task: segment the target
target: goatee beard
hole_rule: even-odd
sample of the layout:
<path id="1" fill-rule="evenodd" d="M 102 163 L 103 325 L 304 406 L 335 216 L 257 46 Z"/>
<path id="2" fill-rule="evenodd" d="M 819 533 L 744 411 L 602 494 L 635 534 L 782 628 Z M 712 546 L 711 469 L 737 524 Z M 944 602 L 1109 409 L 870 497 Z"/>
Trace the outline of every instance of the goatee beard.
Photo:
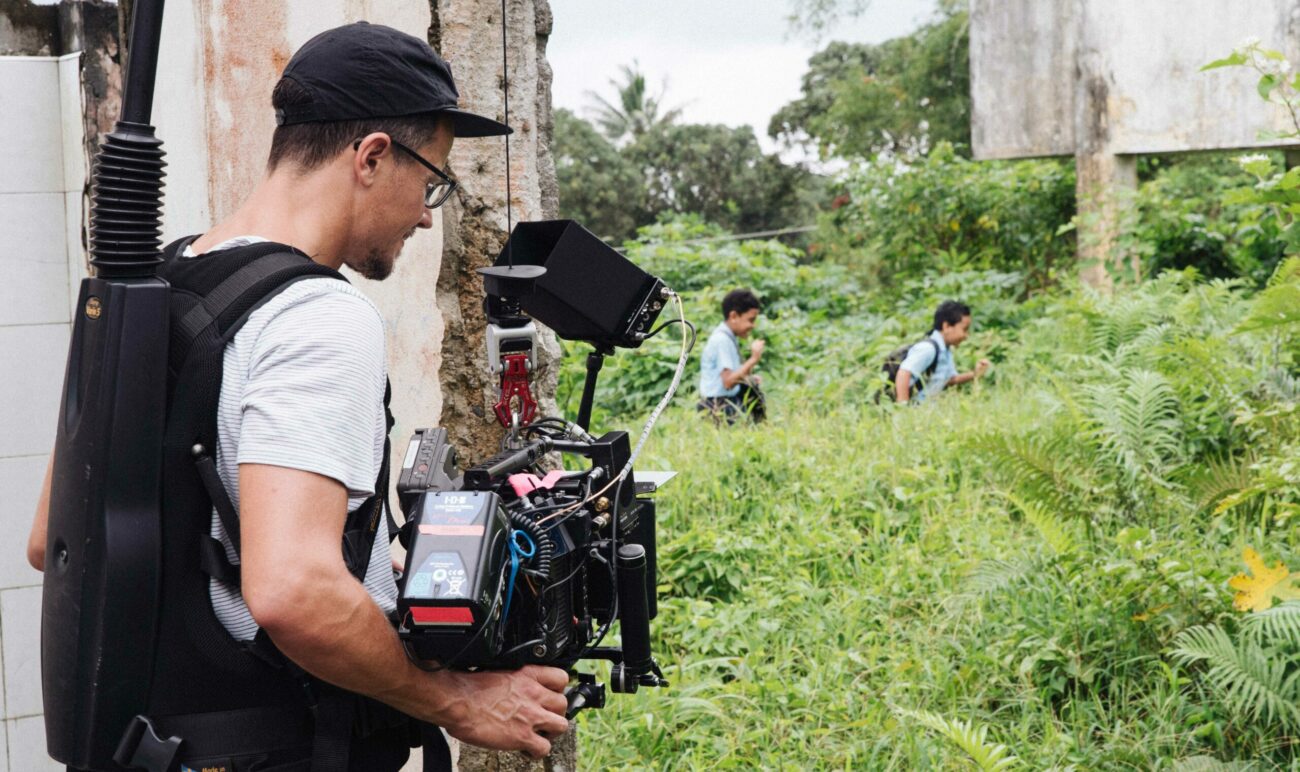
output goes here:
<path id="1" fill-rule="evenodd" d="M 382 251 L 377 249 L 372 249 L 360 260 L 349 261 L 349 266 L 366 279 L 378 281 L 384 280 L 392 273 L 394 261 L 386 259 Z"/>

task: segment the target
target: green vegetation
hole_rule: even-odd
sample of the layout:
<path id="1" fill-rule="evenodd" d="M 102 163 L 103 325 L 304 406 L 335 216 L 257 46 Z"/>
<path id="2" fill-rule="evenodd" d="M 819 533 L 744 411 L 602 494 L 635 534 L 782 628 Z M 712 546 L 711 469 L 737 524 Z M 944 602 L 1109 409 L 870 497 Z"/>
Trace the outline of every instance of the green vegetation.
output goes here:
<path id="1" fill-rule="evenodd" d="M 952 143 L 968 153 L 970 138 L 969 16 L 966 2 L 939 0 L 937 18 L 909 35 L 876 44 L 832 42 L 811 58 L 802 82 L 802 97 L 784 106 L 771 120 L 767 130 L 772 137 L 821 152 L 822 157 L 868 158 L 883 154 L 902 156 L 920 154 L 940 142 Z M 836 3 L 825 0 L 803 0 L 800 17 L 813 32 L 825 31 L 834 19 Z"/>
<path id="2" fill-rule="evenodd" d="M 1075 214 L 1075 176 L 1071 164 L 1054 160 L 1007 163 L 977 163 L 957 155 L 951 145 L 942 142 L 929 155 L 906 162 L 860 164 L 843 175 L 837 187 L 839 206 L 823 217 L 815 253 L 851 266 L 877 284 L 890 285 L 932 274 L 977 269 L 1021 272 L 1028 290 L 1048 288 L 1073 275 L 1075 244 L 1070 225 Z"/>
<path id="3" fill-rule="evenodd" d="M 621 698 L 583 719 L 583 759 L 589 766 L 789 768 L 1170 768 L 1198 757 L 1294 763 L 1300 674 L 1300 603 L 1249 616 L 1234 611 L 1228 580 L 1250 545 L 1270 559 L 1300 567 L 1300 536 L 1291 525 L 1300 511 L 1300 325 L 1281 307 L 1300 293 L 1300 259 L 1283 264 L 1269 289 L 1253 295 L 1246 281 L 1201 280 L 1192 272 L 1170 273 L 1107 298 L 1079 289 L 1017 303 L 1020 278 L 967 272 L 939 290 L 917 283 L 888 301 L 853 288 L 835 266 L 802 266 L 780 245 L 732 244 L 706 258 L 698 246 L 648 245 L 641 254 L 659 270 L 678 261 L 694 319 L 716 318 L 709 301 L 737 275 L 774 300 L 757 333 L 785 357 L 766 366 L 776 417 L 762 427 L 719 430 L 691 413 L 689 395 L 666 415 L 641 467 L 681 470 L 662 498 L 658 648 L 673 687 Z M 964 285 L 975 291 L 976 333 L 960 361 L 993 354 L 996 377 L 918 410 L 872 404 L 876 359 L 923 324 L 934 299 Z M 674 344 L 655 340 L 640 354 L 616 358 L 624 374 L 666 368 Z"/>
<path id="4" fill-rule="evenodd" d="M 685 214 L 698 215 L 733 232 L 749 232 L 807 225 L 814 220 L 825 181 L 800 164 L 786 164 L 777 155 L 764 153 L 751 127 L 677 123 L 678 110 L 662 110 L 662 97 L 649 94 L 644 77 L 635 67 L 624 67 L 622 81 L 611 81 L 617 92 L 611 101 L 592 93 L 594 125 L 563 109 L 555 112 L 554 149 L 562 216 L 577 220 L 598 236 L 615 243 L 635 236 L 637 228 Z"/>
<path id="5" fill-rule="evenodd" d="M 752 286 L 766 302 L 755 335 L 770 342 L 762 364 L 771 420 L 760 426 L 716 427 L 693 412 L 698 357 L 638 466 L 681 472 L 660 497 L 660 614 L 652 629 L 671 688 L 618 698 L 582 719 L 582 763 L 593 768 L 968 769 L 1300 769 L 1300 569 L 1300 415 L 1300 170 L 1286 170 L 1281 154 L 1143 158 L 1141 187 L 1127 209 L 1118 248 L 1139 255 L 1143 269 L 1106 296 L 1076 285 L 1074 174 L 1069 162 L 974 163 L 926 130 L 898 131 L 870 95 L 888 72 L 904 113 L 937 82 L 939 52 L 965 50 L 926 42 L 964 40 L 964 12 L 945 3 L 943 18 L 894 47 L 829 46 L 805 84 L 806 124 L 786 123 L 832 152 L 846 153 L 847 141 L 815 126 L 821 102 L 842 100 L 887 134 L 844 132 L 864 143 L 831 190 L 836 196 L 807 251 L 772 242 L 727 240 L 737 207 L 663 207 L 626 247 L 632 259 L 676 288 L 703 336 L 719 321 L 718 301 L 733 286 Z M 874 402 L 885 352 L 924 334 L 937 301 L 955 296 L 974 307 L 975 333 L 957 354 L 960 367 L 986 357 L 996 363 L 989 377 L 916 408 Z M 636 426 L 667 385 L 678 351 L 670 332 L 608 362 L 597 401 L 596 426 Z M 1256 68 L 1260 94 L 1300 115 L 1300 76 L 1289 75 L 1281 55 L 1252 45 L 1208 66 Z M 796 9 L 811 30 L 864 5 L 856 0 L 796 0 Z M 570 345 L 559 398 L 573 412 L 581 387 L 583 346 Z M 852 74 L 885 53 L 888 66 L 855 85 Z M 664 143 L 655 168 L 671 167 L 674 143 Z"/>

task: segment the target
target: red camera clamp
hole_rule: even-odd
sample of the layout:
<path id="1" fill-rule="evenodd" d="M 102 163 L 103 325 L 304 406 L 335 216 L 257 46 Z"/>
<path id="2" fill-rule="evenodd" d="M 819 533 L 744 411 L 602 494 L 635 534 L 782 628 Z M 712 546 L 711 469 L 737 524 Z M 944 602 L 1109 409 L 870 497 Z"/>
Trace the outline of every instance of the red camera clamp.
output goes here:
<path id="1" fill-rule="evenodd" d="M 494 405 L 495 415 L 504 428 L 510 429 L 531 422 L 536 415 L 537 403 L 530 390 L 530 375 L 533 368 L 537 332 L 534 324 L 530 322 L 520 327 L 504 327 L 494 324 L 488 324 L 486 334 L 488 362 L 491 372 L 500 376 L 499 399 Z"/>

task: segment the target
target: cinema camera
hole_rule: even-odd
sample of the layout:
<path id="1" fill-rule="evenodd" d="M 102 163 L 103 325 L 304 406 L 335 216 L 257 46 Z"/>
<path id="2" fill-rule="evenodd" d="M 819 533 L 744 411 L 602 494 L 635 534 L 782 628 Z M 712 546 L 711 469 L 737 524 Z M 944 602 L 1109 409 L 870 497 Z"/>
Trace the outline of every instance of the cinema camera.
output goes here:
<path id="1" fill-rule="evenodd" d="M 397 492 L 407 520 L 400 536 L 408 551 L 398 602 L 399 633 L 412 660 L 455 669 L 512 668 L 535 662 L 572 670 L 578 659 L 610 660 L 610 681 L 615 693 L 668 684 L 651 653 L 649 624 L 656 614 L 656 569 L 654 481 L 634 479 L 633 463 L 653 424 L 678 386 L 694 336 L 676 294 L 572 221 L 519 223 L 494 267 L 482 269 L 486 294 L 488 360 L 502 384 L 495 414 L 507 432 L 500 454 L 461 470 L 445 429 L 420 429 L 412 436 L 402 466 Z M 612 431 L 595 438 L 587 432 L 599 363 L 617 347 L 635 347 L 675 322 L 682 325 L 682 351 L 672 383 L 633 449 L 626 431 Z M 556 417 L 538 418 L 527 377 L 533 370 L 537 330 L 533 318 L 551 327 L 560 337 L 593 344 L 577 423 Z M 578 684 L 568 689 L 569 715 L 605 704 L 605 689 L 592 674 L 578 673 Z M 544 470 L 540 463 L 553 451 L 583 458 L 590 467 L 576 471 Z M 679 318 L 650 329 L 668 301 L 676 301 Z M 620 622 L 621 646 L 600 645 L 614 621 Z"/>

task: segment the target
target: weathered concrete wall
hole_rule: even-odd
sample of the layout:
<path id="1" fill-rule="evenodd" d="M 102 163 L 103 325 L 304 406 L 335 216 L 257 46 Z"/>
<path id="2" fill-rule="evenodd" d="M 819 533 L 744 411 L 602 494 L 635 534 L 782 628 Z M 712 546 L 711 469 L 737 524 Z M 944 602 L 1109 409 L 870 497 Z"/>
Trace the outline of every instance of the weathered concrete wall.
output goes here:
<path id="1" fill-rule="evenodd" d="M 1298 146 L 1297 142 L 1260 138 L 1263 131 L 1294 130 L 1288 114 L 1257 97 L 1254 72 L 1232 69 L 1201 73 L 1201 66 L 1223 56 L 1251 36 L 1295 59 L 1300 53 L 1300 0 L 1167 0 L 1161 3 L 1126 0 L 971 0 L 972 145 L 977 160 L 1072 155 L 1076 156 L 1081 278 L 1093 286 L 1108 288 L 1116 275 L 1139 275 L 1140 266 L 1120 248 L 1124 207 L 1136 186 L 1136 155 L 1198 150 Z"/>
<path id="2" fill-rule="evenodd" d="M 1295 0 L 1168 0 L 1164 2 L 1132 2 L 1128 0 L 971 0 L 972 143 L 976 159 L 1072 155 L 1082 140 L 1075 112 L 1084 107 L 1080 86 L 1092 91 L 1091 107 L 1104 107 L 1109 125 L 1108 149 L 1121 155 L 1278 145 L 1276 140 L 1259 140 L 1260 130 L 1291 128 L 1285 116 L 1256 96 L 1252 74 L 1242 69 L 1200 73 L 1199 67 L 1228 53 L 1244 39 L 1252 36 L 1296 59 L 1300 54 L 1300 3 Z"/>
<path id="3" fill-rule="evenodd" d="M 34 4 L 26 0 L 0 0 L 0 56 L 50 56 L 59 54 L 58 8 L 51 6 Z"/>

